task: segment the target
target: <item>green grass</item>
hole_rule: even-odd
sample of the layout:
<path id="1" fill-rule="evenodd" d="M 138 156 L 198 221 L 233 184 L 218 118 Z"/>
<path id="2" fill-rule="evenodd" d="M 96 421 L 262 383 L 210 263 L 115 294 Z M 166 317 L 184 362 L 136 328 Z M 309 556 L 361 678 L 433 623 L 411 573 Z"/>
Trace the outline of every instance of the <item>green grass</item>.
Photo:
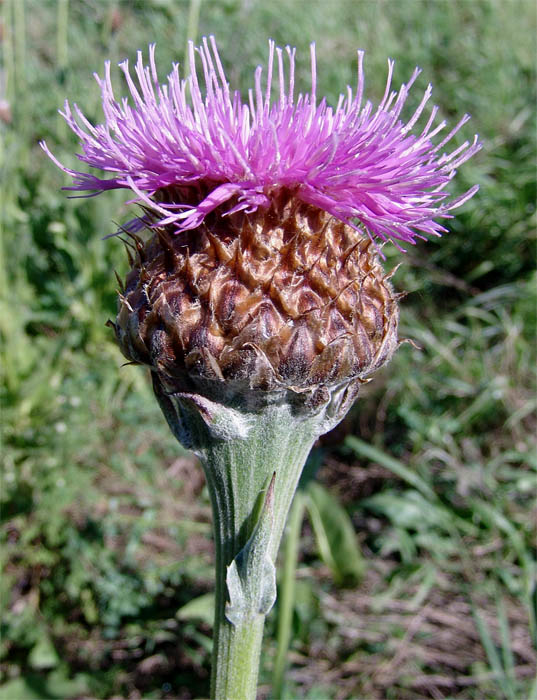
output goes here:
<path id="1" fill-rule="evenodd" d="M 91 74 L 155 42 L 163 77 L 173 60 L 183 61 L 188 31 L 216 35 L 232 82 L 248 88 L 255 65 L 265 60 L 268 38 L 298 46 L 298 81 L 307 90 L 310 40 L 317 41 L 319 90 L 333 100 L 355 77 L 357 47 L 366 49 L 367 93 L 374 100 L 383 94 L 387 56 L 396 58 L 396 81 L 404 81 L 416 65 L 423 67 L 422 88 L 431 80 L 442 115 L 453 121 L 467 110 L 473 117 L 460 138 L 479 132 L 486 148 L 460 171 L 454 186 L 458 193 L 477 181 L 482 188 L 449 225 L 452 233 L 402 254 L 386 247 L 388 266 L 403 261 L 394 283 L 409 294 L 402 303 L 402 336 L 414 341 L 401 347 L 392 362 L 365 390 L 347 420 L 317 446 L 310 466 L 350 514 L 366 568 L 360 585 L 346 585 L 337 568 L 336 538 L 316 520 L 304 520 L 292 609 L 283 601 L 292 633 L 283 698 L 535 698 L 536 581 L 534 504 L 537 484 L 535 209 L 536 9 L 531 1 L 515 1 L 254 0 L 172 1 L 5 0 L 2 9 L 5 101 L 1 109 L 1 161 L 0 334 L 2 341 L 3 467 L 1 497 L 2 548 L 0 672 L 0 698 L 193 698 L 207 694 L 211 630 L 207 615 L 213 578 L 209 507 L 200 469 L 169 435 L 142 369 L 125 366 L 105 321 L 115 316 L 115 277 L 128 269 L 120 242 L 102 238 L 129 215 L 124 195 L 111 192 L 90 200 L 68 200 L 59 188 L 68 182 L 37 147 L 43 137 L 62 162 L 75 164 L 76 142 L 56 112 L 68 95 L 94 120 L 100 119 L 99 93 Z M 278 605 L 269 620 L 262 673 L 262 697 L 268 697 L 276 649 Z M 330 513 L 330 500 L 321 493 L 326 522 L 341 522 L 341 511 Z"/>

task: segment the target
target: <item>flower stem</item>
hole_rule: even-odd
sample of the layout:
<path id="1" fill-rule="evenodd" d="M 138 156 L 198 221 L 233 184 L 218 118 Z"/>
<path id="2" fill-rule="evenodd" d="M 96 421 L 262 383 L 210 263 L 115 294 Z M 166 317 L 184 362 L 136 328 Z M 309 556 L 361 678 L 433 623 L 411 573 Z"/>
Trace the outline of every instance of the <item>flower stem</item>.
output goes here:
<path id="1" fill-rule="evenodd" d="M 303 468 L 311 448 L 318 437 L 334 427 L 346 413 L 356 394 L 356 383 L 346 383 L 308 397 L 288 392 L 231 392 L 223 386 L 200 382 L 203 393 L 180 392 L 163 382 L 157 373 L 153 372 L 153 383 L 156 397 L 174 435 L 184 446 L 193 450 L 202 460 L 212 504 L 216 555 L 216 589 L 211 696 L 213 700 L 255 700 L 259 661 L 265 615 L 271 610 L 276 597 L 275 561 L 291 503 Z"/>
<path id="2" fill-rule="evenodd" d="M 258 670 L 265 616 L 259 614 L 254 621 L 249 621 L 237 627 L 221 619 L 214 639 L 213 668 L 211 683 L 211 698 L 218 700 L 252 700 L 256 698 Z"/>
<path id="3" fill-rule="evenodd" d="M 274 574 L 274 563 L 290 506 L 302 469 L 312 445 L 319 433 L 319 419 L 314 417 L 304 419 L 295 417 L 287 404 L 268 406 L 260 413 L 248 416 L 250 428 L 245 437 L 209 441 L 201 454 L 212 499 L 216 548 L 216 596 L 211 697 L 215 700 L 253 700 L 256 696 L 257 676 L 265 616 L 267 612 L 263 591 L 269 590 L 274 581 L 269 580 Z M 237 563 L 240 586 L 236 595 L 232 595 L 230 573 L 233 561 Z M 262 548 L 262 540 L 266 543 L 262 555 L 255 560 L 255 551 Z M 258 533 L 264 526 L 268 534 L 264 541 Z M 273 493 L 269 506 L 267 491 L 270 483 Z M 269 566 L 260 565 L 264 558 L 268 556 Z M 248 557 L 255 563 L 250 566 L 244 564 Z M 273 597 L 267 607 L 272 607 Z"/>

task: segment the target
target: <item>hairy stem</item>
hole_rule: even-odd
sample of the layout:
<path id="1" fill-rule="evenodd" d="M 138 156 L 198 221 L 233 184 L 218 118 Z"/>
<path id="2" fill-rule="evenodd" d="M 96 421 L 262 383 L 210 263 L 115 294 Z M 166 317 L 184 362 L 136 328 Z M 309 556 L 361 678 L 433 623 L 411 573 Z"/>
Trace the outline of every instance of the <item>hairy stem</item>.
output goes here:
<path id="1" fill-rule="evenodd" d="M 271 507 L 271 523 L 266 552 L 270 560 L 274 563 L 290 506 L 303 466 L 313 443 L 318 435 L 318 419 L 297 420 L 287 406 L 271 406 L 251 419 L 252 423 L 246 437 L 213 441 L 204 449 L 203 462 L 212 499 L 216 548 L 216 596 L 212 682 L 211 696 L 216 700 L 249 700 L 255 697 L 265 612 L 249 605 L 248 600 L 244 604 L 244 612 L 233 617 L 230 623 L 228 579 L 228 568 L 248 543 L 259 520 L 261 502 L 274 473 L 274 495 Z M 265 571 L 258 567 L 244 575 L 243 585 L 247 599 L 251 587 L 259 589 L 268 584 Z"/>
<path id="2" fill-rule="evenodd" d="M 216 553 L 216 589 L 211 696 L 214 700 L 255 700 L 264 619 L 276 599 L 275 561 L 288 513 L 303 467 L 315 440 L 339 422 L 356 396 L 355 382 L 344 383 L 316 396 L 316 404 L 289 392 L 263 394 L 226 392 L 224 387 L 202 384 L 203 393 L 179 392 L 168 386 L 153 372 L 154 392 L 173 433 L 184 446 L 193 450 L 202 460 L 212 504 Z"/>

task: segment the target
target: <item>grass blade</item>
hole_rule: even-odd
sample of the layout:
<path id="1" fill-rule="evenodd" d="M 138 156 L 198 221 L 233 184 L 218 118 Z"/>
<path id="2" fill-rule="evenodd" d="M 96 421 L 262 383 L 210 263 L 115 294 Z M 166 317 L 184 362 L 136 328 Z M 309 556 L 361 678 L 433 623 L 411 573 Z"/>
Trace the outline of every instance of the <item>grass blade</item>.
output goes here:
<path id="1" fill-rule="evenodd" d="M 274 664 L 272 683 L 272 697 L 277 698 L 282 697 L 287 659 L 287 655 L 291 639 L 293 610 L 295 599 L 295 582 L 299 545 L 300 533 L 304 515 L 305 497 L 299 490 L 295 495 L 289 516 L 283 548 L 283 570 L 278 600 L 277 652 Z"/>
<path id="2" fill-rule="evenodd" d="M 418 474 L 411 470 L 398 460 L 392 457 L 375 447 L 354 436 L 348 436 L 345 441 L 345 445 L 351 449 L 357 456 L 366 458 L 383 466 L 410 485 L 417 489 L 427 498 L 432 499 L 436 499 L 434 491 Z"/>

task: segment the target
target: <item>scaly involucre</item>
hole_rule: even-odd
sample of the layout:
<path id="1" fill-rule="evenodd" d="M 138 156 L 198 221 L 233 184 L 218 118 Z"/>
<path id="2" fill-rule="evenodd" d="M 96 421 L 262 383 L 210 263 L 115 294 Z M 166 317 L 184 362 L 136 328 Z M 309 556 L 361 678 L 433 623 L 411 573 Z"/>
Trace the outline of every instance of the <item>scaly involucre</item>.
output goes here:
<path id="1" fill-rule="evenodd" d="M 210 211 L 227 202 L 224 212 L 253 211 L 267 206 L 280 189 L 294 189 L 296 197 L 373 236 L 413 243 L 415 238 L 447 231 L 437 220 L 451 218 L 448 212 L 466 202 L 478 189 L 477 185 L 453 199 L 445 189 L 459 166 L 482 147 L 477 137 L 446 153 L 443 149 L 470 116 L 465 115 L 445 137 L 433 140 L 447 126 L 444 120 L 436 124 L 438 108 L 434 106 L 420 129 L 417 125 L 433 90 L 429 84 L 417 109 L 405 124 L 400 117 L 411 87 L 420 72 L 418 67 L 398 92 L 390 90 L 394 63 L 390 59 L 385 93 L 376 110 L 370 101 L 364 102 L 363 52 L 358 50 L 358 74 L 356 95 L 349 86 L 333 109 L 324 98 L 317 102 L 315 49 L 311 46 L 311 92 L 294 96 L 295 49 L 286 46 L 288 61 L 287 78 L 283 51 L 270 41 L 266 81 L 262 81 L 262 67 L 256 68 L 254 86 L 244 103 L 239 93 L 230 91 L 213 36 L 196 48 L 190 43 L 190 77 L 181 80 L 176 64 L 164 85 L 158 82 L 154 44 L 149 47 L 149 67 L 144 66 L 141 51 L 136 64 L 137 87 L 131 76 L 127 60 L 121 64 L 133 101 L 115 99 L 110 76 L 110 63 L 106 62 L 104 80 L 96 76 L 102 92 L 104 123 L 93 127 L 77 106 L 66 101 L 62 115 L 80 140 L 83 153 L 77 157 L 92 167 L 115 174 L 109 180 L 61 166 L 43 143 L 43 148 L 63 170 L 73 176 L 74 185 L 65 189 L 95 193 L 114 188 L 131 188 L 139 202 L 152 210 L 151 224 L 174 226 L 177 231 L 196 228 Z M 195 185 L 205 194 L 199 202 L 162 201 L 159 190 Z M 201 90 L 195 64 L 196 52 L 201 60 L 205 89 Z M 272 101 L 274 57 L 277 61 L 277 97 Z"/>

